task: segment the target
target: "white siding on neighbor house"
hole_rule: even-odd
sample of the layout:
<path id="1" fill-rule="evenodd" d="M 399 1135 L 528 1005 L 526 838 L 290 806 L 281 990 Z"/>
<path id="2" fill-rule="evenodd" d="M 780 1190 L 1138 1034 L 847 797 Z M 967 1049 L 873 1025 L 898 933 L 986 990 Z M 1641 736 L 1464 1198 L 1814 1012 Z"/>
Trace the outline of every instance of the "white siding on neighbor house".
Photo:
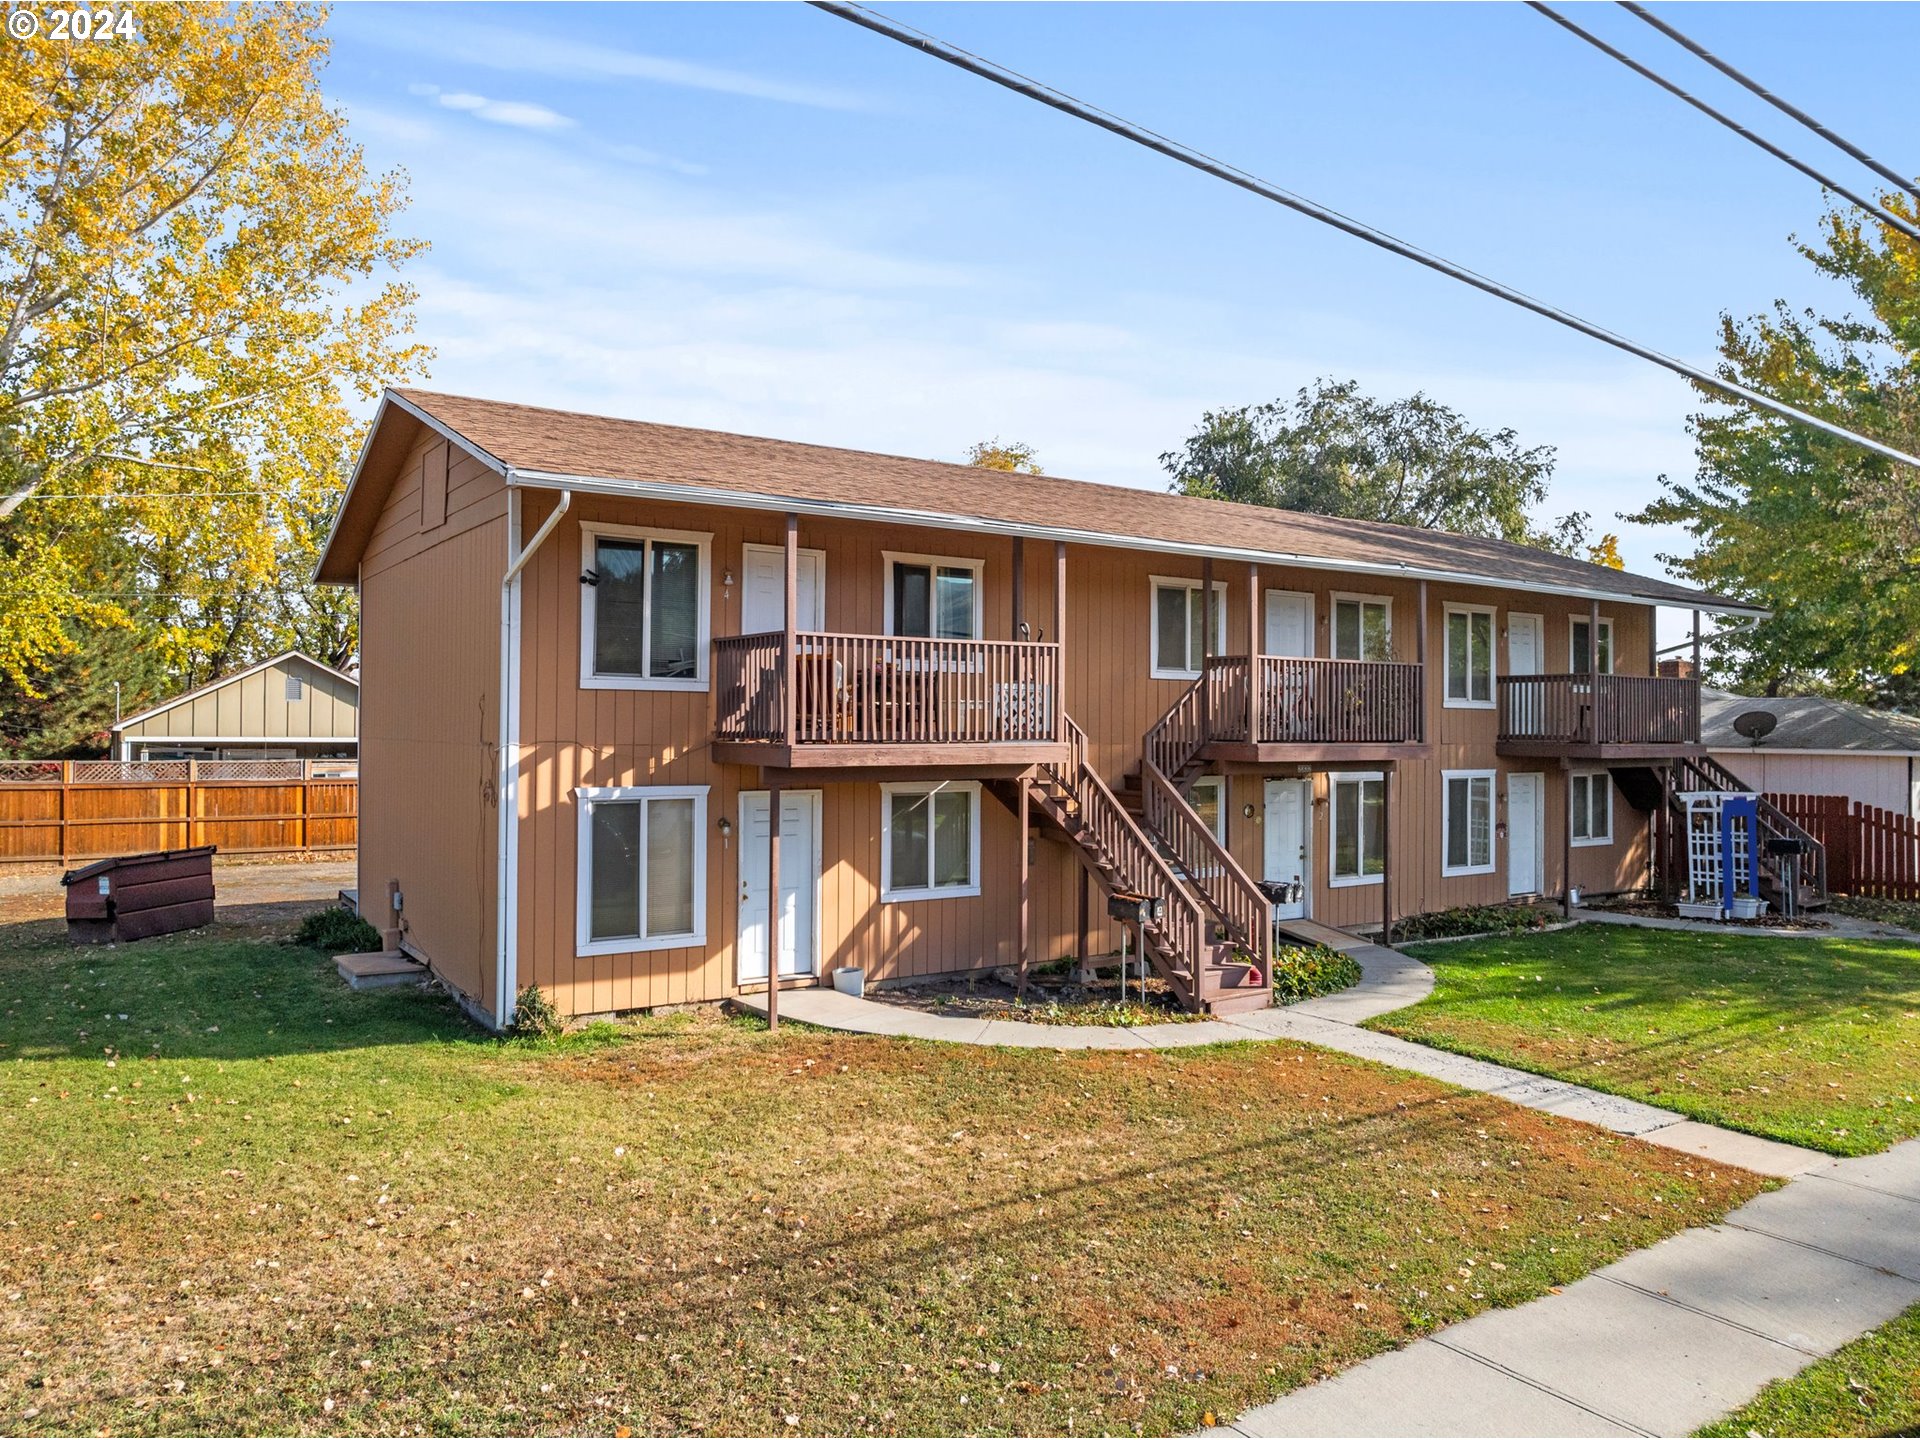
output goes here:
<path id="1" fill-rule="evenodd" d="M 1713 751 L 1711 756 L 1754 789 L 1774 793 L 1841 795 L 1851 800 L 1906 815 L 1916 814 L 1916 782 L 1920 782 L 1920 759 L 1899 753 L 1830 753 L 1770 750 L 1763 747 Z"/>

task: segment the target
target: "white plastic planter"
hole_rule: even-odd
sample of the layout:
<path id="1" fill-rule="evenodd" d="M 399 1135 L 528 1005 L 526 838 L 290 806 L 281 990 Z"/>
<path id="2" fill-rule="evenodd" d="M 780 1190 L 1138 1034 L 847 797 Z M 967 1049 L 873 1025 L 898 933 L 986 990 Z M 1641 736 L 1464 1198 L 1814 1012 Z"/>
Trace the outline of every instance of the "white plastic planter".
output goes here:
<path id="1" fill-rule="evenodd" d="M 837 992 L 857 998 L 864 998 L 864 969 L 859 967 L 836 967 L 833 972 L 833 986 Z"/>

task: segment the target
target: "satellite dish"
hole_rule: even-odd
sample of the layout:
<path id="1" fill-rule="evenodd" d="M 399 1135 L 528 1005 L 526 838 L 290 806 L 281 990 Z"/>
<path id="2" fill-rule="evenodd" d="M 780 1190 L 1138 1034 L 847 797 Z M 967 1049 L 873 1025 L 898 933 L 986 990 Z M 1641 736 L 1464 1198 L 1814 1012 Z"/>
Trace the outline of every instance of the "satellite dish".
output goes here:
<path id="1" fill-rule="evenodd" d="M 1733 729 L 1740 735 L 1757 745 L 1777 727 L 1777 716 L 1771 712 L 1764 710 L 1750 710 L 1737 715 L 1732 722 Z"/>

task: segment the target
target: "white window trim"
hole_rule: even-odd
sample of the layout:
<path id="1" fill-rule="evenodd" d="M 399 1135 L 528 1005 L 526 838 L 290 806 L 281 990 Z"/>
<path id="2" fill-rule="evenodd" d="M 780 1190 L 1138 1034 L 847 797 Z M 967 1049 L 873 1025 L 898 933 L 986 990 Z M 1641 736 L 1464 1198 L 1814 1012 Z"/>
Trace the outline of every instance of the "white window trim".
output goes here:
<path id="1" fill-rule="evenodd" d="M 1158 592 L 1162 589 L 1179 589 L 1191 592 L 1202 591 L 1204 580 L 1194 577 L 1150 575 L 1149 631 L 1150 673 L 1152 679 L 1193 680 L 1200 678 L 1201 670 L 1162 666 L 1158 652 Z M 1226 620 L 1227 584 L 1223 581 L 1215 581 L 1215 633 L 1212 654 L 1217 657 L 1223 654 L 1226 646 L 1227 626 Z"/>
<path id="2" fill-rule="evenodd" d="M 973 593 L 974 599 L 973 640 L 985 639 L 984 610 L 984 576 L 985 560 L 980 558 L 883 551 L 883 589 L 884 635 L 895 636 L 894 589 L 894 570 L 897 564 L 968 569 L 974 576 Z"/>
<path id="3" fill-rule="evenodd" d="M 580 684 L 582 689 L 654 691 L 706 691 L 709 687 L 709 654 L 711 647 L 711 534 L 583 521 L 580 525 L 582 569 L 596 568 L 598 538 L 692 544 L 698 547 L 699 590 L 697 601 L 696 670 L 694 677 L 650 677 L 642 675 L 602 674 L 595 670 L 596 587 L 581 583 L 581 653 Z M 648 574 L 650 624 L 651 565 Z"/>
<path id="4" fill-rule="evenodd" d="M 1613 617 L 1603 613 L 1599 618 L 1601 628 L 1606 634 L 1607 667 L 1599 672 L 1613 675 L 1616 658 L 1615 647 L 1616 634 Z M 1587 671 L 1574 669 L 1574 635 L 1577 625 L 1587 623 L 1590 617 L 1585 615 L 1568 615 L 1569 660 L 1568 673 L 1583 676 Z"/>
<path id="5" fill-rule="evenodd" d="M 1498 689 L 1499 616 L 1496 607 L 1450 602 L 1443 606 L 1443 627 L 1440 639 L 1442 694 L 1443 708 L 1458 709 L 1490 710 L 1496 708 Z M 1489 697 L 1485 700 L 1454 697 L 1451 693 L 1451 651 L 1448 627 L 1454 614 L 1463 614 L 1469 617 L 1469 650 L 1468 689 L 1471 690 L 1471 616 L 1484 614 L 1489 620 L 1489 646 L 1487 658 L 1489 673 Z"/>
<path id="6" fill-rule="evenodd" d="M 881 784 L 881 903 L 898 903 L 978 897 L 981 893 L 981 866 L 982 786 L 976 781 L 944 781 L 940 782 L 902 782 Z M 891 865 L 892 799 L 897 794 L 931 795 L 942 790 L 960 791 L 970 796 L 971 812 L 969 865 L 971 880 L 966 886 L 933 886 L 898 890 L 892 885 Z"/>
<path id="7" fill-rule="evenodd" d="M 706 946 L 707 820 L 709 786 L 578 787 L 573 791 L 577 809 L 576 882 L 576 957 L 583 957 L 702 947 Z M 691 934 L 654 937 L 628 937 L 592 938 L 591 893 L 591 810 L 593 803 L 677 799 L 693 799 L 696 846 L 693 869 L 693 911 L 696 930 Z M 646 902 L 646 875 L 643 867 L 641 874 L 640 914 L 644 917 Z"/>
<path id="8" fill-rule="evenodd" d="M 826 550 L 799 546 L 796 550 L 796 557 L 815 557 L 818 561 L 815 583 L 812 587 L 816 613 L 820 616 L 822 631 L 826 631 Z M 784 564 L 784 546 L 743 541 L 740 581 L 741 589 L 741 612 L 744 616 L 745 597 L 746 555 L 753 553 L 762 553 L 780 556 Z M 796 591 L 801 587 L 801 577 L 796 573 Z"/>
<path id="9" fill-rule="evenodd" d="M 1223 774 L 1201 776 L 1194 780 L 1190 788 L 1189 801 L 1191 805 L 1191 792 L 1203 785 L 1217 786 L 1219 793 L 1219 803 L 1217 809 L 1217 824 L 1212 836 L 1224 851 L 1228 849 L 1229 814 L 1227 809 L 1230 792 L 1229 778 Z M 1221 873 L 1218 867 L 1211 867 L 1197 872 L 1201 877 L 1212 877 Z M 1194 809 L 1198 814 L 1198 805 Z"/>
<path id="10" fill-rule="evenodd" d="M 1604 835 L 1581 838 L 1571 836 L 1571 830 L 1573 820 L 1570 795 L 1567 822 L 1571 846 L 1575 848 L 1610 846 L 1613 842 L 1613 820 L 1614 816 L 1613 785 L 1610 771 L 1605 770 L 1572 772 L 1575 783 L 1584 783 L 1591 787 L 1594 778 L 1603 778 L 1605 783 L 1607 829 Z M 1591 792 L 1589 798 L 1589 813 L 1591 818 Z"/>
<path id="11" fill-rule="evenodd" d="M 1498 792 L 1498 771 L 1490 769 L 1442 770 L 1442 818 L 1440 844 L 1443 877 L 1467 876 L 1492 873 L 1497 869 L 1498 851 L 1497 818 Z M 1488 783 L 1488 859 L 1485 864 L 1456 866 L 1447 862 L 1447 847 L 1451 816 L 1451 782 L 1457 779 L 1466 780 L 1485 779 Z M 1471 837 L 1469 828 L 1469 853 L 1471 844 Z"/>
<path id="12" fill-rule="evenodd" d="M 1349 781 L 1385 781 L 1385 772 L 1355 772 L 1333 771 L 1328 777 L 1327 818 L 1328 832 L 1327 859 L 1330 888 L 1345 888 L 1366 885 L 1383 885 L 1386 877 L 1382 874 L 1369 875 L 1364 873 L 1364 853 L 1361 856 L 1363 874 L 1342 878 L 1335 869 L 1338 846 L 1337 839 L 1337 815 L 1338 811 L 1335 788 L 1338 784 Z"/>
<path id="13" fill-rule="evenodd" d="M 1387 661 L 1391 661 L 1394 653 L 1394 610 L 1393 597 L 1388 595 L 1335 591 L 1330 593 L 1328 612 L 1329 630 L 1326 650 L 1329 658 L 1338 658 L 1335 653 L 1337 637 L 1337 619 L 1339 605 L 1342 601 L 1378 604 L 1385 608 L 1387 623 Z"/>

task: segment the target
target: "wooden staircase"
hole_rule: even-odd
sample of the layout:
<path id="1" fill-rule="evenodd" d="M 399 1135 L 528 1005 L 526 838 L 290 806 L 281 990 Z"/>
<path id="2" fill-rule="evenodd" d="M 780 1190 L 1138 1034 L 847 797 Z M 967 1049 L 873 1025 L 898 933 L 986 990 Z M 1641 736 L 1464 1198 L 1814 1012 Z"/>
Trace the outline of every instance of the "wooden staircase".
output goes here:
<path id="1" fill-rule="evenodd" d="M 1767 842 L 1777 837 L 1801 841 L 1808 849 L 1799 859 L 1799 883 L 1796 894 L 1797 910 L 1823 908 L 1829 900 L 1825 848 L 1810 833 L 1763 797 L 1758 804 L 1761 850 L 1758 858 L 1761 894 L 1778 914 L 1787 888 L 1789 861 L 1768 853 Z M 1680 758 L 1674 763 L 1672 780 L 1674 791 L 1709 791 L 1758 793 L 1717 761 L 1703 754 Z M 1676 835 L 1686 819 L 1683 804 L 1674 800 L 1671 815 Z M 1684 835 L 1676 846 L 1678 864 L 1684 868 Z M 1669 877 L 1670 884 L 1680 877 Z"/>
<path id="2" fill-rule="evenodd" d="M 1080 861 L 1105 894 L 1134 893 L 1160 897 L 1165 908 L 1160 919 L 1139 926 L 1142 953 L 1186 1009 L 1222 1015 L 1263 1008 L 1271 1003 L 1270 975 L 1263 958 L 1249 963 L 1246 948 L 1224 933 L 1200 892 L 1089 764 L 1085 734 L 1069 718 L 1070 758 L 1066 764 L 1037 766 L 1027 781 L 1031 806 L 1067 839 Z"/>

